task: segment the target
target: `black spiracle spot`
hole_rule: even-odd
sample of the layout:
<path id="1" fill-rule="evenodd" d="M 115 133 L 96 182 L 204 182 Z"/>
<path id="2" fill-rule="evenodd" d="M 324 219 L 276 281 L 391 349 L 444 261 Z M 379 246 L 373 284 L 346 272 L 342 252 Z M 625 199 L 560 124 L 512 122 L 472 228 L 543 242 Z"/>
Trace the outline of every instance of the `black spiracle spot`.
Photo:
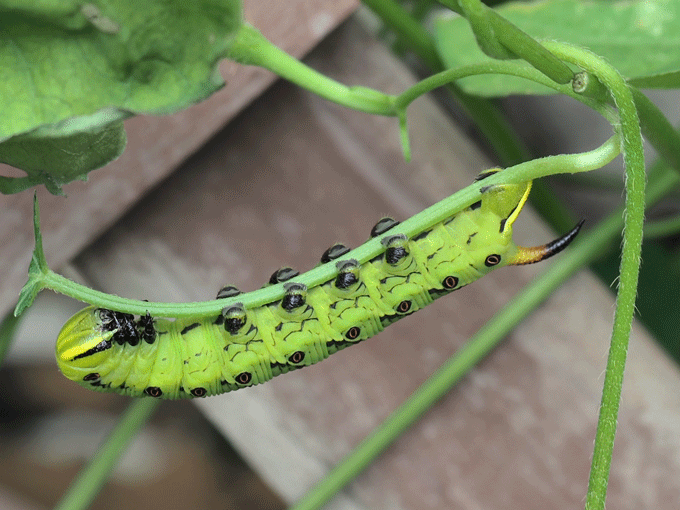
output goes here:
<path id="1" fill-rule="evenodd" d="M 361 333 L 361 329 L 357 326 L 353 326 L 346 332 L 345 337 L 350 340 L 355 340 L 359 337 Z"/>
<path id="2" fill-rule="evenodd" d="M 458 285 L 459 281 L 460 280 L 456 277 L 451 275 L 445 278 L 442 282 L 442 286 L 446 289 L 453 289 Z"/>
<path id="3" fill-rule="evenodd" d="M 232 285 L 223 287 L 219 290 L 217 294 L 216 299 L 223 299 L 237 296 L 242 293 L 238 288 Z"/>
<path id="4" fill-rule="evenodd" d="M 407 300 L 403 300 L 405 301 L 400 302 L 396 310 L 399 313 L 403 314 L 409 312 L 411 308 L 411 301 Z"/>
<path id="5" fill-rule="evenodd" d="M 343 244 L 337 243 L 329 248 L 322 254 L 321 259 L 321 263 L 326 263 L 336 259 L 348 253 L 351 250 Z"/>
<path id="6" fill-rule="evenodd" d="M 197 387 L 191 390 L 190 389 L 190 394 L 194 397 L 205 397 L 207 393 L 206 389 L 202 387 Z"/>
<path id="7" fill-rule="evenodd" d="M 246 385 L 250 383 L 252 379 L 252 374 L 249 372 L 242 372 L 235 377 L 236 382 L 242 385 Z"/>
<path id="8" fill-rule="evenodd" d="M 88 374 L 83 377 L 83 381 L 89 382 L 92 381 L 98 381 L 100 378 L 100 374 L 96 373 L 92 373 Z"/>
<path id="9" fill-rule="evenodd" d="M 385 233 L 394 227 L 399 224 L 399 222 L 390 217 L 384 217 L 377 222 L 371 230 L 370 234 L 371 238 L 374 238 Z"/>
<path id="10" fill-rule="evenodd" d="M 144 391 L 145 394 L 152 397 L 157 398 L 161 397 L 163 394 L 162 390 L 158 387 L 154 387 L 150 386 L 151 387 L 147 387 Z"/>
<path id="11" fill-rule="evenodd" d="M 488 267 L 492 267 L 500 263 L 501 261 L 501 255 L 497 254 L 492 254 L 488 256 L 487 256 L 485 260 L 485 265 Z"/>
<path id="12" fill-rule="evenodd" d="M 271 276 L 269 280 L 269 284 L 275 284 L 285 282 L 299 275 L 299 271 L 296 270 L 289 267 L 284 267 L 274 272 Z"/>
<path id="13" fill-rule="evenodd" d="M 298 364 L 302 362 L 303 361 L 305 357 L 305 353 L 302 351 L 296 351 L 290 355 L 288 359 L 289 362 L 294 364 Z"/>

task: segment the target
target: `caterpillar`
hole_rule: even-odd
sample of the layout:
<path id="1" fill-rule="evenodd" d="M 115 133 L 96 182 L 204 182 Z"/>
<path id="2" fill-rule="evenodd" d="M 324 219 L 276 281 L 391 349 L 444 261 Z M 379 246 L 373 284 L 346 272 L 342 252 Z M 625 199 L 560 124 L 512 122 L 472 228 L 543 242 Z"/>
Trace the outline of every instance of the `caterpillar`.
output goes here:
<path id="1" fill-rule="evenodd" d="M 583 221 L 563 236 L 545 245 L 529 248 L 516 246 L 512 240 L 512 227 L 528 198 L 532 182 L 483 186 L 481 199 L 453 216 L 408 238 L 394 229 L 400 223 L 391 218 L 382 218 L 371 230 L 371 238 L 379 238 L 383 249 L 380 255 L 362 264 L 353 258 L 350 249 L 341 244 L 332 245 L 321 257 L 321 264 L 335 264 L 335 274 L 327 281 L 309 288 L 296 280 L 300 273 L 291 268 L 282 268 L 271 276 L 268 285 L 282 284 L 283 292 L 276 301 L 250 308 L 243 305 L 243 294 L 235 286 L 225 286 L 216 297 L 225 300 L 225 306 L 218 316 L 170 320 L 146 315 L 140 316 L 89 306 L 78 312 L 65 323 L 57 339 L 56 356 L 59 367 L 66 377 L 88 388 L 137 397 L 146 396 L 171 399 L 212 396 L 265 382 L 278 375 L 319 362 L 335 352 L 375 335 L 394 322 L 426 306 L 434 300 L 469 284 L 497 267 L 535 263 L 566 249 L 578 233 Z M 477 176 L 479 182 L 500 169 L 490 169 Z"/>

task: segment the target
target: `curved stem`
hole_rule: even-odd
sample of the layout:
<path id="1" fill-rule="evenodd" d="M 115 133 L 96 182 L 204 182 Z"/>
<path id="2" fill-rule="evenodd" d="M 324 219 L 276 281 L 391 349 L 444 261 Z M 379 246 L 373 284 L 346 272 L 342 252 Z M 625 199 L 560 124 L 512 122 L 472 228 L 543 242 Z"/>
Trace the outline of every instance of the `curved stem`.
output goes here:
<path id="1" fill-rule="evenodd" d="M 619 112 L 626 177 L 625 221 L 619 283 L 611 342 L 605 377 L 588 490 L 585 508 L 589 510 L 604 510 L 612 455 L 629 338 L 632 325 L 638 281 L 643 230 L 645 199 L 645 173 L 641 130 L 634 97 L 622 76 L 601 58 L 585 50 L 556 42 L 546 42 L 546 46 L 563 59 L 575 63 L 596 76 L 610 91 Z"/>
<path id="2" fill-rule="evenodd" d="M 573 80 L 574 74 L 556 55 L 552 54 L 550 50 L 478 0 L 437 0 L 442 4 L 454 11 L 465 16 L 470 24 L 481 49 L 492 58 L 501 59 L 520 58 L 526 61 L 555 83 L 566 84 Z"/>
<path id="3" fill-rule="evenodd" d="M 277 47 L 268 40 L 256 29 L 248 23 L 244 23 L 238 32 L 234 41 L 225 57 L 245 65 L 255 65 L 265 68 L 290 81 L 327 99 L 352 109 L 374 114 L 393 116 L 397 114 L 393 105 L 393 96 L 365 87 L 349 87 L 329 78 L 322 74 L 315 71 Z"/>
<path id="4" fill-rule="evenodd" d="M 224 308 L 238 302 L 248 309 L 281 300 L 284 292 L 282 284 L 273 285 L 232 298 L 192 303 L 165 303 L 131 300 L 97 291 L 71 281 L 52 271 L 45 264 L 38 276 L 41 286 L 97 306 L 138 315 L 149 313 L 154 316 L 177 318 L 195 316 L 215 316 Z M 595 150 L 579 154 L 550 156 L 519 164 L 484 179 L 484 186 L 505 183 L 520 183 L 553 174 L 589 171 L 600 167 L 612 160 L 619 154 L 619 138 L 614 136 Z M 480 184 L 473 184 L 456 193 L 406 220 L 393 229 L 394 234 L 403 233 L 409 238 L 446 219 L 477 201 L 481 197 Z M 324 264 L 297 277 L 295 281 L 313 287 L 328 281 L 336 276 L 337 270 L 335 264 Z M 353 258 L 363 263 L 382 253 L 385 249 L 378 238 L 374 238 L 348 253 L 345 258 Z M 39 230 L 36 225 L 36 257 L 44 261 L 39 236 Z"/>

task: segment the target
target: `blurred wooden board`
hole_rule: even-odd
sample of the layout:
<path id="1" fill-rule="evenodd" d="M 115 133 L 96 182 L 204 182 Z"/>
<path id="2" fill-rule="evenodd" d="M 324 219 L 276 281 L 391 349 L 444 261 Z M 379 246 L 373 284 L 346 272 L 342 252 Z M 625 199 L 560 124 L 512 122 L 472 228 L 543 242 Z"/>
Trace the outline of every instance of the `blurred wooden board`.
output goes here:
<path id="1" fill-rule="evenodd" d="M 428 99 L 421 99 L 408 110 L 414 161 L 407 165 L 402 159 L 396 120 L 347 111 L 287 85 L 276 85 L 75 261 L 75 267 L 92 285 L 127 297 L 177 301 L 211 299 L 225 283 L 250 291 L 262 285 L 273 271 L 287 264 L 304 271 L 316 264 L 322 251 L 338 240 L 354 247 L 365 240 L 374 221 L 386 213 L 402 219 L 468 184 L 488 164 Z M 509 509 L 582 508 L 585 494 L 613 308 L 611 294 L 587 274 L 580 274 L 565 286 L 356 481 L 328 508 L 413 509 Z M 394 409 L 521 287 L 551 263 L 529 267 L 502 269 L 394 325 L 374 339 L 336 354 L 323 363 L 280 377 L 264 385 L 196 402 L 282 497 L 290 503 L 302 495 Z M 680 504 L 680 382 L 676 368 L 664 357 L 640 327 L 634 328 L 608 506 L 620 509 L 677 509 Z M 346 83 L 370 86 L 391 92 L 402 90 L 414 80 L 388 52 L 351 22 L 326 41 L 307 62 Z M 520 242 L 538 244 L 555 237 L 526 210 L 514 229 Z"/>
<path id="2" fill-rule="evenodd" d="M 228 85 L 204 102 L 173 115 L 161 117 L 139 116 L 125 122 L 128 142 L 125 152 L 118 160 L 90 174 L 88 183 L 74 182 L 64 187 L 68 200 L 50 195 L 43 189 L 38 190 L 42 211 L 45 248 L 53 267 L 58 268 L 74 256 L 139 200 L 141 196 L 167 176 L 276 79 L 274 74 L 259 68 L 241 66 L 229 61 L 222 61 L 220 71 Z M 358 5 L 358 0 L 292 0 L 284 2 L 273 0 L 246 0 L 244 17 L 274 43 L 298 58 L 311 49 Z M 3 280 L 0 286 L 0 315 L 14 306 L 20 289 L 26 279 L 26 272 L 33 247 L 32 232 L 32 192 L 15 195 L 0 195 L 0 265 L 3 269 Z M 0 175 L 26 175 L 0 163 Z"/>

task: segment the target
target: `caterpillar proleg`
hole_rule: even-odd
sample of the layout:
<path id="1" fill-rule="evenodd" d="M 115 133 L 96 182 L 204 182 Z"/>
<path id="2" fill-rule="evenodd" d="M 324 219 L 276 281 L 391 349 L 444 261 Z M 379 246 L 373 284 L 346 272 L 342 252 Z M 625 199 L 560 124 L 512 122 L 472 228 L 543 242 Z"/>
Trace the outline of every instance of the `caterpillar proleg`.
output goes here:
<path id="1" fill-rule="evenodd" d="M 582 221 L 565 235 L 545 245 L 532 248 L 517 247 L 512 240 L 512 227 L 527 199 L 532 185 L 528 184 L 483 186 L 481 200 L 447 219 L 408 238 L 394 228 L 400 223 L 390 218 L 382 218 L 370 232 L 371 238 L 378 238 L 383 248 L 380 255 L 362 264 L 352 257 L 352 252 L 342 244 L 332 245 L 321 257 L 321 264 L 332 264 L 335 268 L 333 277 L 312 288 L 298 282 L 299 273 L 289 267 L 274 272 L 267 285 L 282 284 L 283 291 L 277 300 L 255 307 L 246 307 L 242 292 L 234 286 L 222 287 L 217 299 L 225 299 L 226 305 L 218 316 L 170 320 L 149 315 L 137 316 L 92 306 L 83 309 L 66 322 L 57 339 L 56 356 L 59 367 L 66 377 L 88 388 L 134 396 L 147 396 L 170 399 L 210 396 L 265 382 L 277 375 L 321 361 L 339 350 L 375 335 L 394 322 L 419 310 L 438 298 L 471 283 L 497 267 L 538 262 L 563 250 L 578 234 Z M 493 169 L 482 173 L 477 180 L 481 180 L 499 170 Z"/>

